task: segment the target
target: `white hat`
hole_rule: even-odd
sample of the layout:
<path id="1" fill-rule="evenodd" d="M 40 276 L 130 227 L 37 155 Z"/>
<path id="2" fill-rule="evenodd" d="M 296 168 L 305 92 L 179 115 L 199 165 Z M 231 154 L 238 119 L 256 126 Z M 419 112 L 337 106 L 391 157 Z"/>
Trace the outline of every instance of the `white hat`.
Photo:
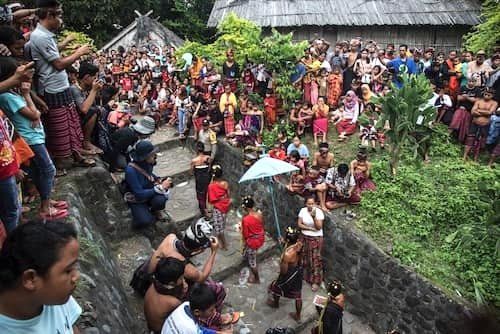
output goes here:
<path id="1" fill-rule="evenodd" d="M 131 125 L 132 129 L 141 134 L 146 135 L 151 135 L 155 130 L 155 123 L 154 119 L 148 116 L 145 116 L 135 124 Z"/>

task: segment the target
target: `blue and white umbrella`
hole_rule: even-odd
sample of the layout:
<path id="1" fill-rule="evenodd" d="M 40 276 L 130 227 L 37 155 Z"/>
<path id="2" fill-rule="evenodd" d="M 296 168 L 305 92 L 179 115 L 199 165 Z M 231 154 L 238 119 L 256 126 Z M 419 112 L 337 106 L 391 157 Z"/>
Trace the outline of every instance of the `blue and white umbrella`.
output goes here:
<path id="1" fill-rule="evenodd" d="M 255 180 L 263 180 L 267 181 L 269 190 L 271 196 L 276 227 L 277 228 L 278 238 L 281 238 L 281 235 L 276 206 L 275 202 L 273 186 L 271 181 L 273 176 L 294 172 L 299 170 L 299 168 L 286 162 L 266 156 L 264 156 L 254 163 L 239 180 L 239 183 Z"/>

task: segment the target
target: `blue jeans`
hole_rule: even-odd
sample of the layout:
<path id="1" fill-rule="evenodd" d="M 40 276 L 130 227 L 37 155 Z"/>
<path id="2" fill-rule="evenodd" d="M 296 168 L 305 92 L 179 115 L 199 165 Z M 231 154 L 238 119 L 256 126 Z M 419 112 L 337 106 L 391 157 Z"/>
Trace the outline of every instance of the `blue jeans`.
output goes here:
<path id="1" fill-rule="evenodd" d="M 0 205 L 0 219 L 3 223 L 8 235 L 17 225 L 20 217 L 21 209 L 18 192 L 17 189 L 15 176 L 12 176 L 6 179 L 0 180 L 0 192 L 1 196 Z"/>
<path id="2" fill-rule="evenodd" d="M 178 128 L 179 134 L 183 134 L 185 129 L 185 116 L 186 114 L 185 109 L 181 108 L 178 108 L 177 112 L 178 114 L 178 123 L 179 121 Z"/>
<path id="3" fill-rule="evenodd" d="M 41 200 L 46 200 L 50 199 L 56 173 L 56 169 L 52 161 L 44 144 L 39 144 L 37 145 L 30 145 L 30 147 L 35 154 L 31 161 L 31 164 L 29 168 L 29 173 L 37 189 L 40 194 Z"/>
<path id="4" fill-rule="evenodd" d="M 133 224 L 136 226 L 144 226 L 153 224 L 155 221 L 155 216 L 152 214 L 155 212 L 164 209 L 167 198 L 163 195 L 157 194 L 145 203 L 128 203 L 130 208 L 132 212 L 133 220 Z"/>

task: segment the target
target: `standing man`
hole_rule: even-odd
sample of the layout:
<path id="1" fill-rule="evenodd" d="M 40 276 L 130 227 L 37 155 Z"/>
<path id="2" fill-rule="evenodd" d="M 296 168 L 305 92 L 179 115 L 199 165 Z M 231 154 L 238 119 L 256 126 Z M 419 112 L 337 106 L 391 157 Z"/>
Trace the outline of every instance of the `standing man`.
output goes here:
<path id="1" fill-rule="evenodd" d="M 405 73 L 409 74 L 413 74 L 417 73 L 417 67 L 413 59 L 407 56 L 408 51 L 408 47 L 405 43 L 399 46 L 399 56 L 395 59 L 388 62 L 387 67 L 390 68 L 392 67 L 394 70 L 393 82 L 398 88 L 402 88 L 402 84 L 400 76 Z"/>
<path id="2" fill-rule="evenodd" d="M 95 160 L 84 158 L 81 153 L 83 140 L 83 136 L 77 108 L 70 89 L 68 77 L 65 69 L 83 56 L 89 53 L 90 49 L 88 45 L 81 46 L 73 53 L 65 58 L 60 55 L 55 33 L 61 28 L 63 11 L 60 3 L 56 0 L 37 0 L 36 4 L 38 11 L 39 22 L 36 28 L 32 33 L 30 39 L 31 54 L 34 61 L 38 78 L 38 90 L 48 106 L 49 111 L 44 118 L 47 137 L 46 145 L 53 157 L 57 168 L 61 171 L 62 160 L 72 156 L 75 163 L 80 166 L 95 166 Z"/>
<path id="3" fill-rule="evenodd" d="M 191 172 L 195 178 L 196 196 L 201 214 L 206 218 L 208 218 L 207 206 L 206 204 L 207 200 L 207 196 L 208 186 L 210 182 L 211 177 L 210 172 L 210 156 L 205 154 L 205 145 L 201 142 L 196 142 L 196 149 L 197 153 L 196 157 L 191 160 Z"/>

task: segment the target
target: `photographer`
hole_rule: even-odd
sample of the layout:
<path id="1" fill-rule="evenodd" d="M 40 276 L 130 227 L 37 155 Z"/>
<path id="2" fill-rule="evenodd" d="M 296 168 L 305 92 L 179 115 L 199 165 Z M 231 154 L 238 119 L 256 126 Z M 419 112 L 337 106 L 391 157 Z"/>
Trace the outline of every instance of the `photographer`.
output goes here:
<path id="1" fill-rule="evenodd" d="M 153 173 L 153 168 L 156 163 L 156 155 L 158 148 L 148 141 L 139 141 L 130 155 L 133 161 L 129 163 L 125 170 L 125 181 L 126 187 L 124 196 L 132 212 L 134 226 L 139 227 L 151 225 L 155 222 L 155 218 L 160 221 L 166 221 L 167 217 L 163 211 L 166 203 L 170 196 L 170 188 L 173 187 L 171 178 L 161 179 Z"/>
<path id="2" fill-rule="evenodd" d="M 78 73 L 78 80 L 70 87 L 72 95 L 74 99 L 80 114 L 81 124 L 84 137 L 82 153 L 89 154 L 101 154 L 104 152 L 100 148 L 94 145 L 91 141 L 93 137 L 95 127 L 100 111 L 99 107 L 96 103 L 96 97 L 102 89 L 104 85 L 104 80 L 96 78 L 99 71 L 98 67 L 88 62 L 81 62 Z"/>

